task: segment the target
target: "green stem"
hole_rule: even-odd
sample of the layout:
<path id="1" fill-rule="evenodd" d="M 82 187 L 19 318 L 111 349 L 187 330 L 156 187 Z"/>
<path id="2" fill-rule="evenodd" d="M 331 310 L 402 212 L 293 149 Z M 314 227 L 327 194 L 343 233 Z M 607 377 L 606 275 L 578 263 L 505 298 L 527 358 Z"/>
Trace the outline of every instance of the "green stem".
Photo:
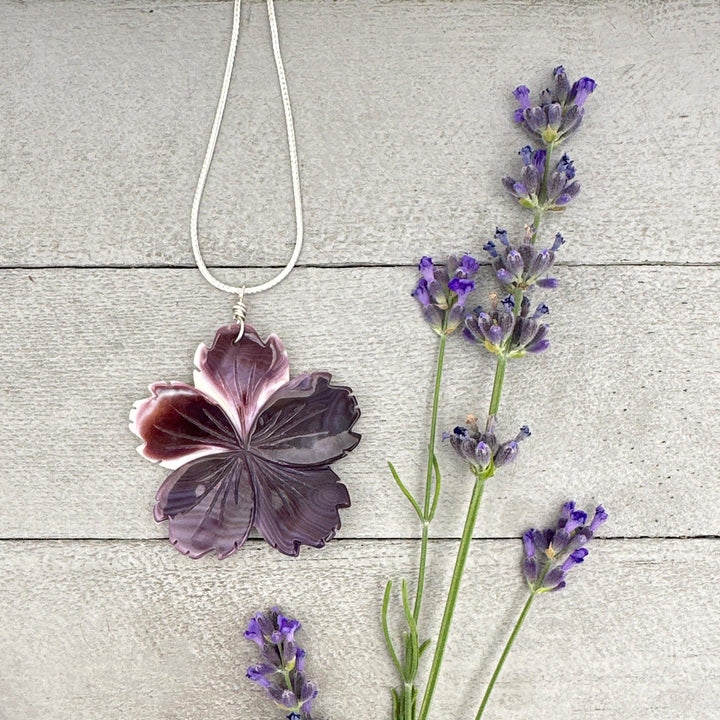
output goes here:
<path id="1" fill-rule="evenodd" d="M 534 230 L 531 240 L 534 243 L 537 237 L 541 220 L 545 211 L 545 204 L 547 200 L 548 185 L 551 162 L 551 158 L 554 148 L 554 143 L 549 143 L 546 150 L 545 164 L 542 182 L 538 197 L 542 205 L 536 209 L 533 222 Z"/>
<path id="2" fill-rule="evenodd" d="M 483 493 L 485 480 L 490 476 L 477 474 L 475 483 L 467 514 L 450 586 L 428 681 L 417 720 L 426 720 L 434 692 L 443 658 L 462 577 Z M 495 415 L 498 410 L 501 398 L 507 360 L 504 355 L 499 355 L 497 362 L 489 410 L 489 415 Z"/>
<path id="3" fill-rule="evenodd" d="M 433 473 L 435 452 L 435 443 L 437 428 L 437 420 L 439 405 L 440 391 L 444 360 L 445 349 L 447 337 L 444 331 L 441 337 L 436 370 L 430 431 L 428 446 L 428 455 L 423 512 L 423 520 L 420 561 L 416 593 L 413 612 L 413 616 L 416 622 L 419 618 L 422 600 L 426 570 L 429 528 L 429 515 L 431 506 Z"/>
<path id="4" fill-rule="evenodd" d="M 403 705 L 404 715 L 404 720 L 413 720 L 412 705 L 412 700 L 413 686 L 411 683 L 405 682 L 404 687 Z"/>
<path id="5" fill-rule="evenodd" d="M 507 357 L 504 355 L 499 355 L 497 361 L 492 393 L 488 415 L 496 415 L 499 407 L 507 362 Z"/>
<path id="6" fill-rule="evenodd" d="M 482 498 L 486 476 L 482 474 L 477 474 L 466 518 L 449 590 L 430 672 L 420 711 L 417 720 L 426 720 L 434 692 L 442 662 L 467 557 L 470 546 L 478 512 Z"/>
<path id="7" fill-rule="evenodd" d="M 536 594 L 532 591 L 524 607 L 507 642 L 486 690 L 477 714 L 475 720 L 480 720 L 482 716 L 496 681 L 501 671 L 505 661 L 510 651 L 518 633 L 525 620 Z"/>

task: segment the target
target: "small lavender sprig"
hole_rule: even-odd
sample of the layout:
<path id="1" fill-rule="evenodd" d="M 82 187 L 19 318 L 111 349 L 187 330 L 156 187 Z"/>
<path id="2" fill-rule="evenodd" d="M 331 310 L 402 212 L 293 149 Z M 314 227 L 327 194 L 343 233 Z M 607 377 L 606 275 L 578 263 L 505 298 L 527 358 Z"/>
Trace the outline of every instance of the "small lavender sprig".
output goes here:
<path id="1" fill-rule="evenodd" d="M 597 507 L 592 522 L 585 524 L 589 515 L 583 511 L 576 510 L 574 501 L 569 501 L 562 506 L 556 528 L 550 528 L 543 531 L 530 529 L 523 536 L 525 555 L 523 562 L 523 572 L 527 581 L 530 593 L 497 664 L 485 693 L 477 714 L 475 720 L 480 720 L 505 661 L 536 597 L 541 594 L 560 590 L 566 586 L 566 576 L 570 569 L 584 561 L 588 554 L 586 544 L 593 538 L 596 531 L 608 519 L 608 514 L 601 505 Z"/>
<path id="2" fill-rule="evenodd" d="M 290 712 L 284 716 L 287 720 L 312 720 L 311 713 L 312 704 L 318 693 L 317 684 L 306 680 L 304 673 L 305 651 L 296 645 L 295 634 L 301 626 L 297 620 L 286 617 L 276 607 L 265 613 L 257 613 L 250 621 L 245 634 L 246 638 L 256 643 L 260 649 L 263 661 L 247 669 L 246 677 L 264 688 L 267 694 L 283 712 Z"/>
<path id="3" fill-rule="evenodd" d="M 430 524 L 433 520 L 439 497 L 441 480 L 435 449 L 440 392 L 447 338 L 462 325 L 466 311 L 465 304 L 468 296 L 475 288 L 474 278 L 481 266 L 474 257 L 465 254 L 448 256 L 444 264 L 437 264 L 428 256 L 421 258 L 418 267 L 420 276 L 412 294 L 421 306 L 423 317 L 440 339 L 436 367 L 428 449 L 425 489 L 422 500 L 418 501 L 402 481 L 392 463 L 388 463 L 393 478 L 412 506 L 422 524 L 420 559 L 414 599 L 411 603 L 407 580 L 401 582 L 402 606 L 407 628 L 403 633 L 403 653 L 396 652 L 388 624 L 388 611 L 393 584 L 392 580 L 387 581 L 382 608 L 382 624 L 387 647 L 402 684 L 399 689 L 392 688 L 393 717 L 400 720 L 412 720 L 415 716 L 415 706 L 417 694 L 416 680 L 420 659 L 429 645 L 429 640 L 421 641 L 419 623 L 425 581 Z"/>

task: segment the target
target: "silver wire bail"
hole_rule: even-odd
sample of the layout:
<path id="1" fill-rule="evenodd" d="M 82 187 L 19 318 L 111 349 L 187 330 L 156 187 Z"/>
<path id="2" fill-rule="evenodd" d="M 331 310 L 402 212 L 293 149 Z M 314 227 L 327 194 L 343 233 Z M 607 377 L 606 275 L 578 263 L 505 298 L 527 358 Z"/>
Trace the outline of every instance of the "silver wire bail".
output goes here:
<path id="1" fill-rule="evenodd" d="M 244 334 L 245 328 L 245 319 L 247 312 L 247 307 L 244 301 L 245 289 L 244 285 L 237 297 L 237 300 L 233 307 L 233 316 L 235 320 L 239 325 L 239 331 L 234 343 L 235 345 L 240 341 Z"/>

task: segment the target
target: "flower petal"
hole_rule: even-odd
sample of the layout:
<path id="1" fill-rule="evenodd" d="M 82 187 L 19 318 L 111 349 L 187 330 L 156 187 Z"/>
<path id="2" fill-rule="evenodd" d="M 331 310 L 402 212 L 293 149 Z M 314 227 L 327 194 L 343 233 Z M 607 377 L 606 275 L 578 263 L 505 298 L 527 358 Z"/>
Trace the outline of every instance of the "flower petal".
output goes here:
<path id="1" fill-rule="evenodd" d="M 331 375 L 327 373 L 313 373 L 299 376 L 275 392 L 257 418 L 251 435 L 250 450 L 273 462 L 290 465 L 313 466 L 317 467 L 327 465 L 343 457 L 359 443 L 360 434 L 350 431 L 360 415 L 356 400 L 349 387 L 330 385 Z"/>
<path id="2" fill-rule="evenodd" d="M 255 500 L 246 462 L 242 455 L 235 453 L 224 453 L 191 461 L 169 475 L 158 490 L 154 512 L 155 519 L 159 522 L 169 518 L 169 538 L 179 551 L 193 558 L 198 558 L 214 550 L 220 560 L 226 557 L 245 543 L 253 523 Z"/>
<path id="3" fill-rule="evenodd" d="M 254 525 L 270 545 L 287 555 L 297 556 L 301 544 L 321 548 L 332 538 L 340 527 L 338 508 L 351 506 L 347 489 L 329 467 L 309 468 L 294 468 L 269 462 L 257 456 L 248 455 L 256 501 Z"/>
<path id="4" fill-rule="evenodd" d="M 174 469 L 191 459 L 210 454 L 239 448 L 239 439 L 231 421 L 221 407 L 203 393 L 184 383 L 173 382 L 169 383 L 156 383 L 150 386 L 152 396 L 136 403 L 131 414 L 130 429 L 143 440 L 144 444 L 138 447 L 138 451 L 148 459 Z"/>
<path id="5" fill-rule="evenodd" d="M 196 387 L 211 397 L 222 406 L 241 431 L 243 438 L 247 436 L 255 418 L 267 399 L 289 379 L 289 362 L 281 342 L 275 335 L 270 335 L 264 343 L 255 330 L 247 324 L 240 342 L 235 343 L 240 325 L 234 324 L 219 328 L 210 349 L 201 343 L 195 355 L 196 370 L 194 377 Z"/>

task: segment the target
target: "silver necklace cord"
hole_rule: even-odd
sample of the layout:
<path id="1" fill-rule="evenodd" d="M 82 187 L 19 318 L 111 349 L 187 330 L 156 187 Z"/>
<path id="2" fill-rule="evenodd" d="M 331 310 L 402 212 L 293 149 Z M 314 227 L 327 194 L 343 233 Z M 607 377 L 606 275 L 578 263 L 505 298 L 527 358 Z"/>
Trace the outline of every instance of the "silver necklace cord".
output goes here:
<path id="1" fill-rule="evenodd" d="M 219 281 L 210 271 L 203 259 L 199 244 L 198 233 L 198 218 L 200 205 L 222 122 L 234 65 L 239 35 L 241 0 L 234 0 L 233 24 L 232 33 L 223 82 L 210 136 L 193 199 L 190 226 L 191 241 L 195 261 L 200 272 L 206 281 L 219 290 L 236 295 L 238 298 L 233 309 L 234 317 L 241 327 L 237 340 L 242 337 L 244 330 L 244 320 L 247 309 L 244 300 L 246 295 L 257 293 L 270 289 L 282 281 L 293 270 L 302 249 L 303 241 L 303 213 L 297 151 L 292 113 L 286 78 L 279 44 L 278 31 L 273 0 L 267 0 L 267 6 L 273 51 L 284 111 L 291 169 L 296 227 L 296 240 L 292 255 L 286 266 L 272 279 L 262 284 L 248 287 L 242 286 L 236 287 Z"/>

